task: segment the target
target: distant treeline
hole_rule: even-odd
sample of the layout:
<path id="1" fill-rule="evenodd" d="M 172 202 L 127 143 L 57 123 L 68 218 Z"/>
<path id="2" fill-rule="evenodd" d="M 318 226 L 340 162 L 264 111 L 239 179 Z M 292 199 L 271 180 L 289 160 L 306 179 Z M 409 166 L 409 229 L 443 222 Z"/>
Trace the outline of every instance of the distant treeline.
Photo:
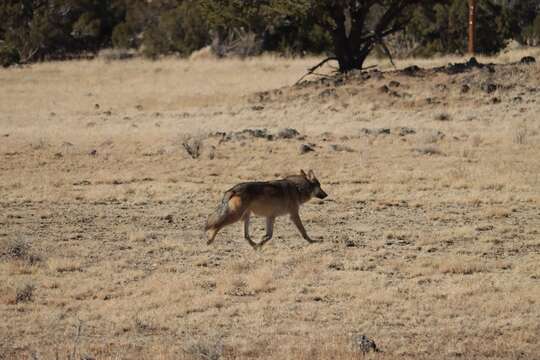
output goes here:
<path id="1" fill-rule="evenodd" d="M 94 53 L 104 48 L 134 49 L 151 58 L 171 54 L 185 55 L 210 44 L 219 56 L 236 55 L 247 56 L 269 51 L 293 55 L 331 53 L 333 48 L 330 33 L 319 21 L 325 14 L 311 14 L 311 0 L 16 0 L 2 0 L 0 4 L 0 64 L 6 66 L 11 64 L 74 57 Z M 399 55 L 430 56 L 434 54 L 465 52 L 468 11 L 468 0 L 449 0 L 441 2 L 426 1 L 415 8 L 404 31 L 389 38 L 388 47 Z M 478 26 L 478 51 L 487 54 L 495 53 L 504 47 L 507 40 L 512 39 L 524 44 L 535 45 L 540 44 L 540 0 L 479 0 Z"/>

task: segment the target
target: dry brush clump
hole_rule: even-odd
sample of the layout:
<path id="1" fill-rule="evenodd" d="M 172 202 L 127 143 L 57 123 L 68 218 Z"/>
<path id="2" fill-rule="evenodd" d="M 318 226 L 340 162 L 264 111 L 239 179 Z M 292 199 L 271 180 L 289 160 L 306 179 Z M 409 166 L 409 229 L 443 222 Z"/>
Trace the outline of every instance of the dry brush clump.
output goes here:
<path id="1" fill-rule="evenodd" d="M 181 144 L 187 153 L 192 159 L 196 159 L 200 157 L 203 149 L 203 135 L 185 135 L 181 137 Z"/>
<path id="2" fill-rule="evenodd" d="M 0 241 L 0 259 L 10 260 L 15 261 L 21 261 L 31 266 L 39 263 L 43 261 L 42 255 L 37 252 L 33 247 L 31 241 L 25 238 L 21 237 L 16 237 L 12 238 L 5 238 Z"/>
<path id="3" fill-rule="evenodd" d="M 27 283 L 18 287 L 17 288 L 16 290 L 15 303 L 27 302 L 31 302 L 33 300 L 34 292 L 36 288 L 35 285 Z"/>
<path id="4" fill-rule="evenodd" d="M 216 334 L 210 335 L 186 335 L 187 338 L 183 347 L 183 350 L 186 354 L 195 359 L 208 360 L 219 360 L 224 358 L 225 348 L 222 338 Z"/>
<path id="5" fill-rule="evenodd" d="M 523 145 L 527 144 L 529 136 L 529 132 L 526 126 L 522 125 L 517 127 L 516 127 L 513 132 L 513 141 L 514 143 L 519 145 Z"/>
<path id="6" fill-rule="evenodd" d="M 19 304 L 29 303 L 33 302 L 35 294 L 36 286 L 32 281 L 14 278 L 8 281 L 0 287 L 0 304 L 14 305 Z"/>
<path id="7" fill-rule="evenodd" d="M 444 274 L 465 275 L 470 275 L 476 273 L 489 271 L 489 267 L 484 260 L 476 258 L 457 256 L 452 258 L 442 260 L 439 264 L 438 268 L 440 272 Z"/>

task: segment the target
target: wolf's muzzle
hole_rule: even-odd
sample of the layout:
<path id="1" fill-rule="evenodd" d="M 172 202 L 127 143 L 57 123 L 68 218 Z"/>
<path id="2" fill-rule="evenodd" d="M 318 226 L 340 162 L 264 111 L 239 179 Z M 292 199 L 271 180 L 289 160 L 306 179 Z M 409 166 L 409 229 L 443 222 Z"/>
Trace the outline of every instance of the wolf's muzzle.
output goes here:
<path id="1" fill-rule="evenodd" d="M 327 197 L 328 196 L 326 192 L 325 194 L 325 192 L 321 190 L 321 191 L 316 194 L 316 197 L 320 199 L 323 199 Z"/>

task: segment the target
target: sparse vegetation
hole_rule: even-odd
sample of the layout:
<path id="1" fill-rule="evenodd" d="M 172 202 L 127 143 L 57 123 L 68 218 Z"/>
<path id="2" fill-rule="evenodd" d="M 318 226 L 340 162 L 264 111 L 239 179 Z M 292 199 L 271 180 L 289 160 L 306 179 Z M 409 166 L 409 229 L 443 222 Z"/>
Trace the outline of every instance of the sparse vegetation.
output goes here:
<path id="1" fill-rule="evenodd" d="M 185 135 L 181 141 L 182 145 L 185 150 L 191 157 L 191 158 L 196 159 L 201 155 L 202 148 L 203 146 L 203 142 L 200 136 L 197 136 Z"/>
<path id="2" fill-rule="evenodd" d="M 188 340 L 187 344 L 184 349 L 185 353 L 190 355 L 197 359 L 218 360 L 223 358 L 224 352 L 224 346 L 222 340 L 218 336 L 214 335 L 215 336 L 206 337 L 192 338 Z"/>
<path id="3" fill-rule="evenodd" d="M 524 126 L 518 126 L 514 131 L 513 138 L 513 142 L 516 144 L 523 145 L 527 143 L 528 133 L 528 129 Z"/>
<path id="4" fill-rule="evenodd" d="M 35 286 L 32 284 L 25 284 L 17 288 L 16 293 L 15 299 L 15 303 L 20 303 L 31 302 L 33 299 L 33 295 L 35 290 Z"/>
<path id="5" fill-rule="evenodd" d="M 490 359 L 535 358 L 540 352 L 538 339 L 540 255 L 538 251 L 539 153 L 538 93 L 539 65 L 496 65 L 515 62 L 526 55 L 539 56 L 538 50 L 518 50 L 493 58 L 478 57 L 480 63 L 494 62 L 493 72 L 477 68 L 449 75 L 446 65 L 467 60 L 453 56 L 429 60 L 396 60 L 397 72 L 387 60 L 367 59 L 383 70 L 330 76 L 291 87 L 310 65 L 321 60 L 313 57 L 294 59 L 271 57 L 195 61 L 170 59 L 117 61 L 85 60 L 0 70 L 0 314 L 0 350 L 5 358 L 249 359 L 408 359 L 459 358 Z M 242 238 L 242 224 L 227 227 L 211 248 L 202 239 L 203 223 L 226 189 L 238 182 L 278 178 L 301 169 L 314 169 L 330 197 L 308 202 L 302 210 L 302 220 L 321 244 L 307 245 L 287 218 L 278 219 L 273 240 L 260 252 L 254 252 Z M 182 144 L 185 134 L 205 143 L 194 161 Z M 480 85 L 487 81 L 499 84 L 501 104 L 493 105 Z M 252 218 L 252 237 L 257 242 L 264 233 L 264 220 Z M 414 64 L 423 69 L 442 65 L 443 70 L 420 70 L 416 77 L 400 70 Z M 403 96 L 396 97 L 378 90 L 394 81 L 391 89 Z M 526 127 L 525 141 L 514 141 L 516 129 Z M 304 143 L 316 150 L 300 155 L 297 149 Z M 434 147 L 435 155 L 425 155 L 413 150 Z M 321 101 L 319 94 L 329 88 L 335 94 Z M 452 121 L 438 121 L 436 115 L 446 113 Z M 380 352 L 370 350 L 368 339 L 373 340 Z M 464 81 L 471 86 L 465 95 L 460 90 Z M 28 261 L 33 253 L 43 261 Z"/>
<path id="6" fill-rule="evenodd" d="M 451 116 L 447 113 L 445 112 L 444 112 L 437 114 L 435 117 L 436 120 L 441 121 L 449 121 L 451 120 Z"/>
<path id="7" fill-rule="evenodd" d="M 33 265 L 43 260 L 42 259 L 41 255 L 36 252 L 32 247 L 32 243 L 28 240 L 22 237 L 18 237 L 4 239 L 0 240 L 0 260 L 3 256 L 3 258 L 9 260 L 20 260 L 26 262 L 30 265 Z"/>

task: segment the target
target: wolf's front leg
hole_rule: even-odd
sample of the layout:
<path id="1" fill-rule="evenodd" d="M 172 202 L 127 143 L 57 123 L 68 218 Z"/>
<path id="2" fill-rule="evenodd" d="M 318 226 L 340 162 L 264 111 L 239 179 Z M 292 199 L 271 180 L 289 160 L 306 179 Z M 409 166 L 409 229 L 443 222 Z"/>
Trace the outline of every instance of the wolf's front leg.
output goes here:
<path id="1" fill-rule="evenodd" d="M 292 221 L 296 226 L 304 239 L 310 243 L 315 243 L 321 241 L 316 241 L 312 239 L 308 236 L 306 231 L 303 225 L 300 217 L 298 212 L 290 213 L 290 217 Z"/>

